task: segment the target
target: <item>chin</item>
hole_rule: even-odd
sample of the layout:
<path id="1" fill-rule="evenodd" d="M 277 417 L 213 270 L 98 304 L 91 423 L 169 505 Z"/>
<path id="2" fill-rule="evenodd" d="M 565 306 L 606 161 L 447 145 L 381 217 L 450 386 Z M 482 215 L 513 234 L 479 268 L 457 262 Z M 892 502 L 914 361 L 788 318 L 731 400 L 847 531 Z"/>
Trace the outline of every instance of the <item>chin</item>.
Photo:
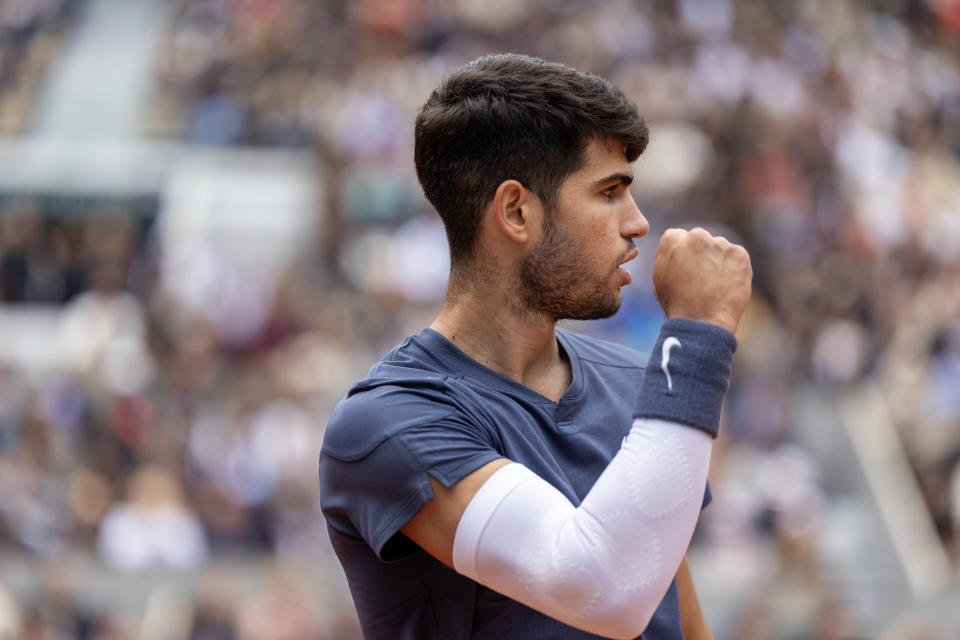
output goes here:
<path id="1" fill-rule="evenodd" d="M 580 304 L 575 307 L 566 309 L 557 319 L 588 320 L 596 320 L 611 317 L 619 311 L 622 301 L 622 297 L 618 291 L 613 296 L 607 297 L 601 300 L 593 300 L 591 304 Z"/>

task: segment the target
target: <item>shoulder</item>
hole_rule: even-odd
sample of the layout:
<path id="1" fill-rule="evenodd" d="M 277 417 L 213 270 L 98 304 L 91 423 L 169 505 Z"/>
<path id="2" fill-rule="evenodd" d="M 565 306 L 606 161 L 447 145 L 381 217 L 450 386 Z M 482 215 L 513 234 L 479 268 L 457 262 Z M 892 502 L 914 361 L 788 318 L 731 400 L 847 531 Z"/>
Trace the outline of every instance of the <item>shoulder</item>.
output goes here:
<path id="1" fill-rule="evenodd" d="M 557 333 L 564 347 L 569 347 L 573 349 L 580 360 L 596 365 L 630 369 L 641 371 L 645 369 L 645 365 L 649 356 L 633 349 L 618 343 L 558 328 Z"/>
<path id="2" fill-rule="evenodd" d="M 355 459 L 367 454 L 386 439 L 407 428 L 425 424 L 436 424 L 452 414 L 454 410 L 446 398 L 444 376 L 429 372 L 403 371 L 401 376 L 391 378 L 380 369 L 380 377 L 365 379 L 357 383 L 333 410 L 324 435 L 322 452 L 343 459 Z"/>
<path id="3" fill-rule="evenodd" d="M 343 459 L 357 459 L 367 454 L 388 438 L 403 430 L 414 426 L 439 423 L 455 412 L 448 393 L 448 379 L 451 374 L 424 357 L 414 335 L 410 336 L 373 366 L 367 376 L 355 384 L 333 410 L 325 431 L 322 452 Z"/>

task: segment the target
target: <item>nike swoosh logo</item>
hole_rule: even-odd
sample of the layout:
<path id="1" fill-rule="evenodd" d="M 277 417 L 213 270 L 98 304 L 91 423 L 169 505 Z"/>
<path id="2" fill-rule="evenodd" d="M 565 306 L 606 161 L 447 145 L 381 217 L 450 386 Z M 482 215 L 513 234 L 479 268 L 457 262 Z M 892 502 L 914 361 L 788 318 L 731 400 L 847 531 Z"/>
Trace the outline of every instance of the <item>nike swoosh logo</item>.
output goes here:
<path id="1" fill-rule="evenodd" d="M 670 336 L 665 339 L 661 348 L 662 355 L 661 360 L 661 368 L 666 377 L 668 386 L 668 391 L 672 392 L 672 381 L 669 369 L 669 363 L 671 351 L 674 347 L 682 347 L 681 343 L 677 338 Z"/>

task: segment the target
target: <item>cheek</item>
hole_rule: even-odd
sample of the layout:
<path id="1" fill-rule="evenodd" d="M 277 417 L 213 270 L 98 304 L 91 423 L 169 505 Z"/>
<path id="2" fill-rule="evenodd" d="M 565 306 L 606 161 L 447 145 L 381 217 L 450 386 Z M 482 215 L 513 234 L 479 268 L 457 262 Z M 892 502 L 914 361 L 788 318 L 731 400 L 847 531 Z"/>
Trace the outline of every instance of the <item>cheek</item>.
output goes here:
<path id="1" fill-rule="evenodd" d="M 616 260 L 614 252 L 609 242 L 603 243 L 597 241 L 597 238 L 591 238 L 589 241 L 585 242 L 581 248 L 580 254 L 584 269 L 584 273 L 591 273 L 595 276 L 605 274 L 615 267 Z"/>

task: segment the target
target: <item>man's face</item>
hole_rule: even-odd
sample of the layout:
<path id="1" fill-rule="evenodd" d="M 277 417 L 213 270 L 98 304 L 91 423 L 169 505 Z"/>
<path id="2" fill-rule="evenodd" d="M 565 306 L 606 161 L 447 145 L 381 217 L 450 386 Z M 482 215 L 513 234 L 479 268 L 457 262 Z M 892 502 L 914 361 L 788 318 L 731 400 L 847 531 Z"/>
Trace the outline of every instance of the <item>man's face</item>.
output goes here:
<path id="1" fill-rule="evenodd" d="M 568 176 L 561 186 L 556 206 L 545 213 L 542 237 L 518 267 L 517 279 L 520 290 L 520 312 L 545 314 L 553 318 L 592 319 L 607 317 L 617 312 L 621 302 L 620 287 L 631 282 L 631 276 L 619 266 L 637 255 L 632 240 L 646 234 L 650 227 L 637 207 L 628 189 L 632 176 L 632 170 L 621 147 L 614 142 L 594 140 L 586 147 L 584 166 Z"/>

